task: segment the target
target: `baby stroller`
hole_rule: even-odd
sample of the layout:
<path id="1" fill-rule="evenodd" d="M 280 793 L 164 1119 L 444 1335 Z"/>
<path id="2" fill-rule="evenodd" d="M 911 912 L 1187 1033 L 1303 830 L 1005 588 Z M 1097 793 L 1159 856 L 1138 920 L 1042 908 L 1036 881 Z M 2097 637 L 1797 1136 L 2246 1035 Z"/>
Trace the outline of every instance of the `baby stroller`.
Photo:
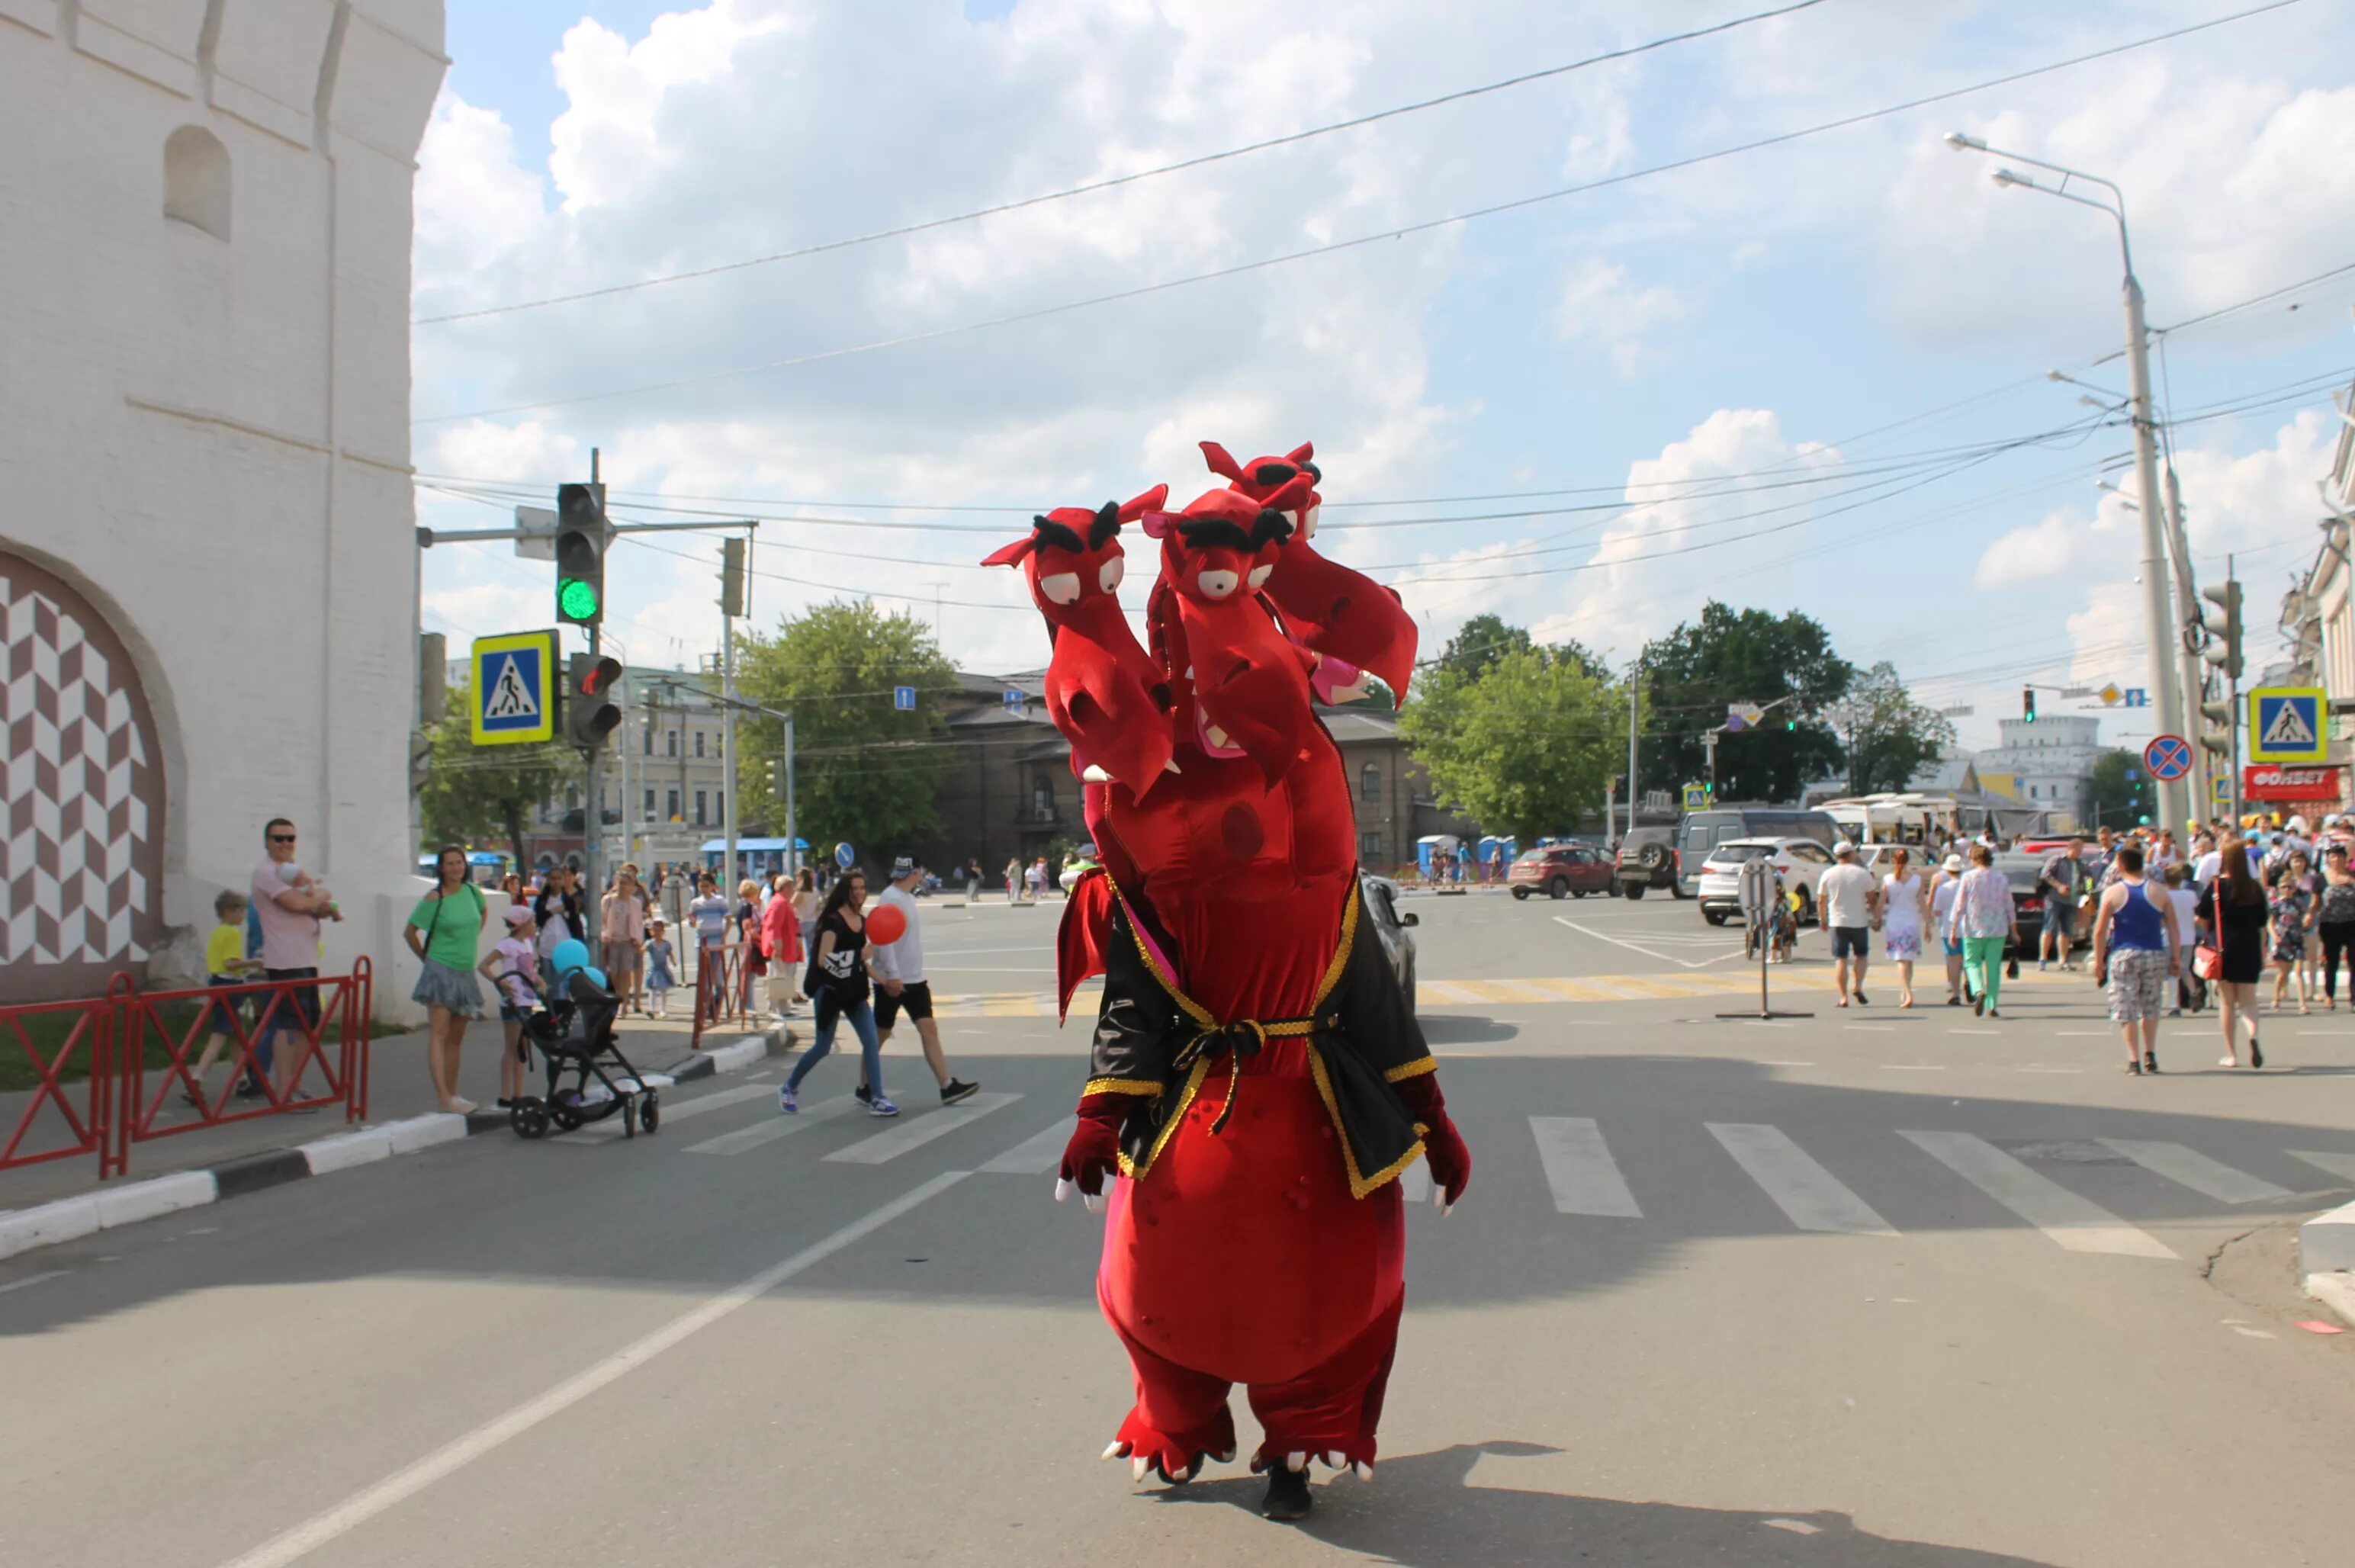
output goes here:
<path id="1" fill-rule="evenodd" d="M 509 1110 L 510 1127 L 522 1138 L 535 1141 L 553 1129 L 566 1133 L 619 1113 L 626 1138 L 656 1132 L 659 1123 L 659 1096 L 620 1051 L 612 1029 L 620 1004 L 597 971 L 585 965 L 585 948 L 574 941 L 559 946 L 550 965 L 560 978 L 561 997 L 549 998 L 525 1023 L 525 1039 L 538 1049 L 547 1070 L 547 1094 L 518 1099 Z"/>

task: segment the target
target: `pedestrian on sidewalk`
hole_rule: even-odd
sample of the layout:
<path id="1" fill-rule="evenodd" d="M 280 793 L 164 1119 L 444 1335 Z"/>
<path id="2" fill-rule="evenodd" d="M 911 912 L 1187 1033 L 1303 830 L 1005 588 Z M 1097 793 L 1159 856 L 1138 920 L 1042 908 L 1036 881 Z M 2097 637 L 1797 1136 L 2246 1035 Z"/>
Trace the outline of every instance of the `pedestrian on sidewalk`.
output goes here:
<path id="1" fill-rule="evenodd" d="M 779 1025 L 788 1020 L 792 1003 L 799 998 L 796 978 L 805 956 L 800 924 L 786 879 L 780 873 L 761 914 L 762 935 L 768 960 L 767 995 L 772 1011 Z"/>
<path id="2" fill-rule="evenodd" d="M 968 903 L 977 903 L 979 891 L 985 879 L 978 858 L 975 857 L 969 859 L 964 871 Z"/>
<path id="3" fill-rule="evenodd" d="M 2332 840 L 2324 852 L 2325 875 L 2317 907 L 2315 931 L 2319 942 L 2321 987 L 2327 1010 L 2336 1011 L 2337 976 L 2342 956 L 2349 962 L 2350 1008 L 2355 1008 L 2355 871 L 2350 871 L 2350 851 L 2345 844 Z"/>
<path id="4" fill-rule="evenodd" d="M 739 881 L 737 902 L 731 913 L 731 936 L 739 943 L 741 954 L 737 1011 L 748 1019 L 755 1013 L 754 1000 L 760 978 L 766 974 L 767 965 L 761 916 L 761 884 L 748 876 Z"/>
<path id="5" fill-rule="evenodd" d="M 321 1019 L 317 981 L 322 948 L 322 920 L 340 921 L 343 917 L 329 888 L 303 874 L 295 860 L 297 828 L 290 820 L 277 816 L 265 825 L 266 859 L 253 871 L 249 889 L 252 912 L 259 919 L 261 936 L 260 956 L 266 979 L 306 982 L 264 997 L 261 1003 L 256 1057 L 270 1051 L 272 1099 L 283 1102 L 299 1080 Z M 278 1037 L 298 1029 L 305 1038 L 290 1049 L 277 1049 Z"/>
<path id="6" fill-rule="evenodd" d="M 2315 918 L 2316 891 L 2307 855 L 2294 849 L 2287 852 L 2270 883 L 2269 915 L 2271 923 L 2269 951 L 2275 968 L 2275 984 L 2270 1011 L 2282 1012 L 2285 994 L 2293 976 L 2296 981 L 2299 1013 L 2308 1014 L 2310 991 L 2307 964 L 2309 929 Z"/>
<path id="7" fill-rule="evenodd" d="M 1930 897 L 1930 929 L 1935 932 L 1944 955 L 1949 994 L 1946 1005 L 1959 1007 L 1964 1000 L 1963 952 L 1961 942 L 1950 934 L 1952 912 L 1966 863 L 1958 851 L 1946 854 L 1932 884 Z"/>
<path id="8" fill-rule="evenodd" d="M 869 974 L 865 962 L 867 940 L 863 910 L 867 891 L 864 873 L 853 869 L 837 879 L 820 912 L 805 989 L 815 1001 L 814 1040 L 780 1090 L 780 1111 L 797 1114 L 799 1087 L 814 1067 L 830 1051 L 838 1023 L 847 1020 L 860 1043 L 865 1081 L 871 1086 L 868 1104 L 869 1115 L 884 1118 L 900 1114 L 884 1090 L 879 1044 L 869 1000 Z"/>
<path id="9" fill-rule="evenodd" d="M 530 1052 L 522 1037 L 526 1021 L 540 1004 L 537 985 L 537 954 L 529 907 L 513 902 L 503 912 L 506 933 L 478 965 L 478 974 L 490 980 L 499 1001 L 499 1015 L 504 1035 L 497 1107 L 506 1109 L 524 1095 Z"/>
<path id="10" fill-rule="evenodd" d="M 2164 886 L 2167 900 L 2174 908 L 2179 945 L 2176 976 L 2176 1004 L 2169 1016 L 2180 1016 L 2186 1011 L 2197 1012 L 2205 1006 L 2205 987 L 2196 971 L 2195 956 L 2198 946 L 2206 940 L 2200 917 L 2200 899 L 2190 885 L 2189 866 L 2179 861 L 2168 867 L 2157 879 L 2146 877 Z"/>
<path id="11" fill-rule="evenodd" d="M 2227 838 L 2222 848 L 2221 869 L 2210 891 L 2206 906 L 2219 955 L 2217 980 L 2225 1051 L 2219 1065 L 2238 1066 L 2237 1020 L 2245 1014 L 2249 1024 L 2249 1058 L 2252 1068 L 2263 1068 L 2264 1059 L 2259 1040 L 2254 988 L 2264 970 L 2269 905 L 2264 886 L 2251 865 L 2248 841 L 2237 837 Z"/>
<path id="12" fill-rule="evenodd" d="M 1858 864 L 1856 846 L 1845 838 L 1833 845 L 1836 864 L 1822 873 L 1816 898 L 1822 923 L 1830 932 L 1838 1008 L 1849 1007 L 1851 996 L 1859 1005 L 1870 1005 L 1862 988 L 1869 961 L 1870 932 L 1876 923 L 1880 894 L 1871 874 Z"/>
<path id="13" fill-rule="evenodd" d="M 643 947 L 645 934 L 646 905 L 634 866 L 626 862 L 618 869 L 613 887 L 601 899 L 601 963 L 623 1008 L 645 1012 L 643 993 Z"/>
<path id="14" fill-rule="evenodd" d="M 1929 899 L 1922 877 L 1911 869 L 1911 850 L 1901 846 L 1891 853 L 1891 869 L 1884 879 L 1881 891 L 1884 947 L 1898 972 L 1901 995 L 1900 1008 L 1913 1008 L 1913 970 L 1922 948 L 1924 913 Z"/>
<path id="15" fill-rule="evenodd" d="M 651 1002 L 651 1017 L 658 1019 L 666 1018 L 667 997 L 676 984 L 677 972 L 675 950 L 667 936 L 666 922 L 657 916 L 650 922 L 645 953 L 646 962 L 645 981 Z"/>
<path id="16" fill-rule="evenodd" d="M 874 944 L 868 958 L 879 993 L 873 1007 L 879 1047 L 888 1043 L 901 1012 L 916 1026 L 925 1060 L 935 1079 L 943 1104 L 952 1104 L 973 1096 L 979 1085 L 954 1078 L 947 1069 L 924 969 L 924 957 L 915 891 L 926 874 L 921 859 L 910 854 L 894 860 L 892 879 L 878 897 L 878 905 L 897 908 L 906 919 L 903 933 L 892 943 Z M 864 1101 L 871 1097 L 863 1078 L 857 1096 Z"/>
<path id="17" fill-rule="evenodd" d="M 580 872 L 569 866 L 559 864 L 549 869 L 532 908 L 537 933 L 536 947 L 541 968 L 542 991 L 546 994 L 562 995 L 551 958 L 557 947 L 568 940 L 588 940 L 588 928 L 580 884 Z"/>
<path id="18" fill-rule="evenodd" d="M 217 923 L 206 944 L 207 986 L 226 990 L 242 985 L 257 966 L 245 958 L 245 923 L 249 905 L 246 897 L 225 888 L 215 899 Z M 245 1004 L 230 991 L 209 1001 L 204 1027 L 208 1032 L 208 1040 L 191 1073 L 193 1087 L 183 1086 L 182 1094 L 188 1104 L 209 1114 L 209 1100 L 203 1083 L 212 1065 L 238 1032 Z"/>
<path id="19" fill-rule="evenodd" d="M 1009 905 L 1020 901 L 1023 878 L 1023 866 L 1018 855 L 1009 859 L 1003 872 Z"/>
<path id="20" fill-rule="evenodd" d="M 1999 996 L 2005 944 L 2018 939 L 2017 913 L 2008 880 L 1992 866 L 1993 852 L 1985 843 L 1974 844 L 1970 852 L 1971 868 L 1958 884 L 1949 921 L 1948 935 L 1962 944 L 1964 966 L 1972 993 L 1975 1014 L 1999 1019 Z"/>
<path id="21" fill-rule="evenodd" d="M 442 1111 L 464 1114 L 476 1107 L 457 1093 L 460 1061 L 466 1026 L 485 1010 L 475 971 L 481 933 L 487 921 L 487 901 L 469 879 L 467 855 L 462 846 L 445 845 L 436 853 L 437 885 L 419 901 L 408 919 L 403 935 L 422 965 L 410 999 L 427 1007 L 429 1023 L 428 1070 Z"/>
<path id="22" fill-rule="evenodd" d="M 2121 1027 L 2127 1055 L 2126 1072 L 2133 1075 L 2158 1074 L 2156 1044 L 2169 976 L 2179 970 L 2180 944 L 2173 901 L 2146 880 L 2144 852 L 2138 844 L 2129 842 L 2119 846 L 2113 862 L 2117 880 L 2102 894 L 2096 912 L 2093 941 L 2095 979 L 2108 988 L 2111 1019 Z"/>
<path id="23" fill-rule="evenodd" d="M 2085 896 L 2090 881 L 2084 859 L 2087 842 L 2080 836 L 2045 861 L 2039 873 L 2039 888 L 2042 896 L 2042 919 L 2038 962 L 2040 971 L 2047 970 L 2051 960 L 2056 956 L 2063 971 L 2074 967 L 2071 954 L 2073 923 L 2079 901 Z"/>

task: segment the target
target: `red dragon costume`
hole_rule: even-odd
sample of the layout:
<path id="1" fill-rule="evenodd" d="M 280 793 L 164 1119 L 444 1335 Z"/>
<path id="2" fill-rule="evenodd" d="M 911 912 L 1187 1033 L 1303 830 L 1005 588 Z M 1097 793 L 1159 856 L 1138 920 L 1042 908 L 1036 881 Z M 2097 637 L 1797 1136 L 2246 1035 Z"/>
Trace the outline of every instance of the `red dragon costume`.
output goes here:
<path id="1" fill-rule="evenodd" d="M 1213 471 L 1232 482 L 1173 514 L 1159 510 L 1166 485 L 1123 507 L 1052 511 L 991 561 L 1022 565 L 1054 645 L 1046 684 L 1050 714 L 1072 744 L 1102 864 L 1073 889 L 1058 944 L 1061 1001 L 1089 975 L 1105 977 L 1086 1083 L 1057 1190 L 1109 1208 L 1097 1296 L 1133 1363 L 1136 1401 L 1106 1453 L 1176 1485 L 1237 1452 L 1229 1391 L 1240 1382 L 1264 1431 L 1251 1468 L 1269 1473 L 1268 1515 L 1305 1517 L 1310 1458 L 1369 1477 L 1402 1303 L 1403 1222 L 1397 1177 L 1428 1156 L 1437 1200 L 1452 1205 L 1467 1183 L 1471 1159 L 1446 1111 L 1428 1048 L 1365 917 L 1357 878 L 1355 816 L 1339 754 L 1312 703 L 1370 671 L 1402 696 L 1412 669 L 1416 629 L 1393 593 L 1310 546 L 1320 479 L 1309 447 L 1245 465 L 1204 443 Z M 1161 544 L 1142 647 L 1117 605 L 1121 525 L 1133 520 Z"/>

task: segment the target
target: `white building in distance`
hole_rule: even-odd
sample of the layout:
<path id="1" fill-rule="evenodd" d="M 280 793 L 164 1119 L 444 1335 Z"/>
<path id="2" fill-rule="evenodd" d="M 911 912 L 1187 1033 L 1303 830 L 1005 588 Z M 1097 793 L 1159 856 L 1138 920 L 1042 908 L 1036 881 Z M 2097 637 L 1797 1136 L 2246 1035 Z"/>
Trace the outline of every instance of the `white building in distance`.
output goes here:
<path id="1" fill-rule="evenodd" d="M 2014 776 L 2020 804 L 2066 814 L 2078 827 L 2091 823 L 2091 774 L 2100 751 L 2098 716 L 2041 714 L 2034 723 L 2018 718 L 1999 720 L 2000 744 L 1977 759 L 1980 773 L 2009 773 Z"/>
<path id="2" fill-rule="evenodd" d="M 217 890 L 246 887 L 273 815 L 298 824 L 301 863 L 334 885 L 347 916 L 327 937 L 326 971 L 373 957 L 379 1010 L 390 1011 L 398 923 L 421 885 L 410 869 L 408 744 L 415 691 L 416 555 L 410 459 L 410 269 L 414 158 L 444 70 L 442 0 L 0 0 L 0 721 L 7 739 L 0 815 L 0 999 L 96 994 L 114 972 L 178 978 L 197 968 Z"/>

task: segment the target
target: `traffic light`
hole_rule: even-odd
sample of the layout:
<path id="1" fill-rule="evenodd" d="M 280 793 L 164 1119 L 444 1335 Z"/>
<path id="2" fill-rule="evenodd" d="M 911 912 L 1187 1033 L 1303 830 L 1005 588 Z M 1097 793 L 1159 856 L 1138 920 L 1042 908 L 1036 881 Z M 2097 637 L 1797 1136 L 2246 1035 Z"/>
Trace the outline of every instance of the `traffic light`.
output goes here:
<path id="1" fill-rule="evenodd" d="M 2201 656 L 2208 663 L 2221 668 L 2232 679 L 2238 682 L 2243 672 L 2243 586 L 2234 579 L 2221 585 L 2201 590 L 2201 597 L 2217 607 L 2200 609 L 2200 624 L 2211 634 L 2211 641 Z"/>
<path id="2" fill-rule="evenodd" d="M 602 624 L 604 605 L 603 557 L 613 532 L 604 514 L 604 485 L 591 483 L 560 485 L 558 493 L 558 517 L 555 545 L 557 570 L 557 612 L 559 622 L 590 626 Z"/>
<path id="3" fill-rule="evenodd" d="M 2201 747 L 2215 757 L 2229 760 L 2234 749 L 2234 732 L 2237 716 L 2235 704 L 2230 701 L 2206 700 L 2207 693 L 2203 692 L 2199 709 L 2202 723 L 2199 738 Z"/>
<path id="4" fill-rule="evenodd" d="M 2031 686 L 2023 688 L 2021 710 L 2023 722 L 2033 724 L 2038 719 L 2035 688 Z"/>
<path id="5" fill-rule="evenodd" d="M 585 750 L 602 749 L 607 737 L 622 721 L 622 712 L 613 695 L 624 669 L 619 659 L 584 653 L 574 653 L 569 661 L 569 688 L 566 720 L 572 743 Z"/>
<path id="6" fill-rule="evenodd" d="M 781 796 L 781 761 L 776 758 L 770 758 L 764 762 L 764 773 L 767 796 L 773 799 Z"/>
<path id="7" fill-rule="evenodd" d="M 723 540 L 722 590 L 720 603 L 724 616 L 730 619 L 741 618 L 745 612 L 745 540 L 730 537 Z"/>

